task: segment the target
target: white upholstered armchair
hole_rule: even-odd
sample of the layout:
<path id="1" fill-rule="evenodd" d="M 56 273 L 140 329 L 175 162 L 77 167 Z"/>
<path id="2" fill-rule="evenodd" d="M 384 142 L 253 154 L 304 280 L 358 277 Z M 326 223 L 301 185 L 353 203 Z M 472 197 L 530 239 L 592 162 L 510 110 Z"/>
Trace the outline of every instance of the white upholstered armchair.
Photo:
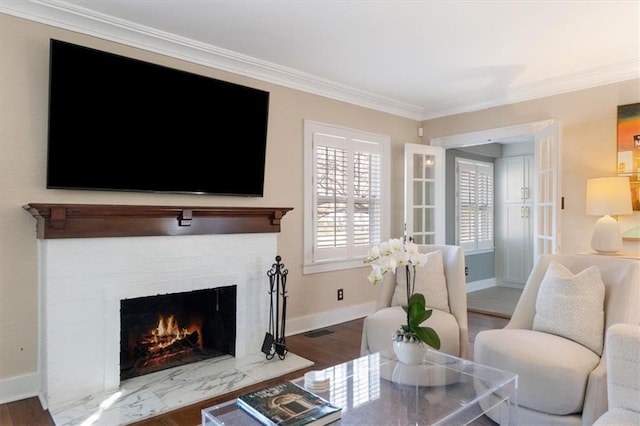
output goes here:
<path id="1" fill-rule="evenodd" d="M 605 330 L 617 323 L 639 324 L 640 318 L 640 261 L 612 256 L 594 255 L 542 255 L 536 264 L 528 280 L 510 321 L 504 329 L 480 331 L 474 340 L 474 362 L 518 373 L 518 423 L 522 425 L 590 425 L 607 410 L 607 378 Z"/>
<path id="2" fill-rule="evenodd" d="M 640 325 L 619 323 L 613 325 L 608 329 L 606 334 L 607 344 L 606 362 L 607 366 L 607 382 L 608 410 L 595 421 L 594 426 L 635 426 L 640 425 Z"/>
<path id="3" fill-rule="evenodd" d="M 427 252 L 441 251 L 448 298 L 448 310 L 435 309 L 429 305 L 430 295 L 426 293 L 427 305 L 433 309 L 432 315 L 423 325 L 433 328 L 439 335 L 441 342 L 440 351 L 464 358 L 468 357 L 468 334 L 467 309 L 464 250 L 460 246 L 446 245 L 419 245 L 419 252 Z M 379 290 L 375 312 L 366 317 L 364 321 L 361 346 L 361 351 L 363 355 L 380 351 L 392 350 L 392 334 L 401 324 L 406 323 L 406 314 L 399 305 L 392 306 L 392 301 L 396 284 L 396 274 L 386 273 L 379 285 Z"/>

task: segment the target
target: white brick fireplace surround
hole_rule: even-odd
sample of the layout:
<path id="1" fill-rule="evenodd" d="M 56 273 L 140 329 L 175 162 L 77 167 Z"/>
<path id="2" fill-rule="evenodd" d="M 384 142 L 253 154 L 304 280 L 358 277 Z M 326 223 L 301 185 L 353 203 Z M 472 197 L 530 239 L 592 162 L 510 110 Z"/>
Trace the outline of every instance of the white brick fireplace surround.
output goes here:
<path id="1" fill-rule="evenodd" d="M 110 238 L 39 239 L 40 288 L 42 297 L 41 366 L 43 394 L 49 406 L 119 387 L 120 381 L 120 300 L 128 298 L 182 292 L 237 284 L 237 317 L 236 358 L 259 351 L 267 328 L 268 310 L 268 280 L 266 273 L 271 267 L 277 254 L 277 233 L 254 234 L 167 236 Z"/>
<path id="2" fill-rule="evenodd" d="M 59 204 L 32 204 L 23 206 L 37 221 L 40 310 L 40 353 L 41 399 L 46 408 L 67 406 L 52 415 L 67 419 L 83 417 L 83 410 L 92 409 L 96 396 L 118 390 L 128 396 L 113 413 L 119 419 L 131 419 L 158 412 L 158 394 L 148 394 L 149 399 L 141 411 L 140 397 L 129 380 L 122 383 L 130 388 L 125 392 L 120 382 L 120 302 L 124 299 L 192 291 L 236 285 L 236 329 L 235 358 L 228 356 L 211 359 L 228 372 L 233 369 L 239 383 L 262 378 L 264 373 L 251 374 L 237 368 L 260 368 L 262 342 L 268 326 L 268 273 L 275 261 L 281 218 L 292 208 L 238 207 L 201 207 Z M 164 407 L 175 407 L 187 401 L 185 393 L 175 392 L 175 383 L 164 386 L 162 377 L 198 371 L 201 377 L 205 368 L 212 375 L 208 360 L 175 372 L 138 376 L 163 388 L 173 389 L 173 401 L 163 400 Z M 289 366 L 263 366 L 261 370 L 279 371 L 309 362 L 292 354 Z M 192 398 L 203 398 L 211 393 L 205 390 L 181 389 Z M 207 376 L 206 389 L 214 387 L 212 379 L 222 391 L 228 386 Z"/>

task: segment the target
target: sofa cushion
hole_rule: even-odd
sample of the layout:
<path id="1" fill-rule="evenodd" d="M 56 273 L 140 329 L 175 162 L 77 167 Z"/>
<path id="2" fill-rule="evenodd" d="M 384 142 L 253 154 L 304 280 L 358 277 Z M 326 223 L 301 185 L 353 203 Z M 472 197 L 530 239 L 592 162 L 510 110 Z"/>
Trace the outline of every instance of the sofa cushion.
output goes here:
<path id="1" fill-rule="evenodd" d="M 636 426 L 640 425 L 640 412 L 630 410 L 622 408 L 613 408 L 615 409 L 610 409 L 597 419 L 593 426 Z"/>
<path id="2" fill-rule="evenodd" d="M 586 347 L 571 340 L 552 334 L 522 329 L 483 330 L 477 334 L 474 343 L 474 362 L 508 371 L 518 374 L 518 405 L 530 409 L 556 415 L 565 415 L 581 412 L 589 375 L 599 362 L 601 358 Z"/>
<path id="3" fill-rule="evenodd" d="M 553 260 L 549 265 L 540 286 L 535 305 L 536 311 L 533 321 L 533 330 L 554 334 L 570 339 L 587 347 L 599 355 L 602 354 L 604 335 L 604 305 L 605 287 L 597 266 L 591 266 L 574 275 L 569 269 Z"/>
<path id="4" fill-rule="evenodd" d="M 416 276 L 414 293 L 421 293 L 425 296 L 426 302 L 426 306 L 434 309 L 438 309 L 446 312 L 450 312 L 447 286 L 444 271 L 442 251 L 438 250 L 426 253 L 427 261 L 423 266 L 418 266 L 415 268 Z M 405 267 L 401 266 L 396 269 L 396 284 L 391 302 L 391 306 L 398 306 L 407 305 L 406 274 Z"/>
<path id="5" fill-rule="evenodd" d="M 403 324 L 407 322 L 406 314 L 400 306 L 395 306 L 379 310 L 365 318 L 364 330 L 370 352 L 388 351 L 392 351 L 392 334 Z M 433 310 L 432 316 L 421 325 L 433 328 L 439 335 L 441 342 L 441 346 L 440 351 L 456 356 L 460 355 L 460 330 L 457 322 L 455 318 L 452 314 L 437 310 Z"/>

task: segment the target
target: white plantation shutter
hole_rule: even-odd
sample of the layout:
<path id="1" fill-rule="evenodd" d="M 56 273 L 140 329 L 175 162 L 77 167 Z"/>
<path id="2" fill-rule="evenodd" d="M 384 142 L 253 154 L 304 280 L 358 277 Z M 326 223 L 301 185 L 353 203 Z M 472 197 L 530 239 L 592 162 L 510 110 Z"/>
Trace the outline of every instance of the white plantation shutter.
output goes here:
<path id="1" fill-rule="evenodd" d="M 493 249 L 494 243 L 494 187 L 493 164 L 487 163 L 477 163 L 477 174 L 477 184 L 476 188 L 477 194 L 476 214 L 477 232 L 477 248 L 480 250 Z"/>
<path id="2" fill-rule="evenodd" d="M 494 187 L 493 164 L 489 163 L 459 158 L 456 158 L 456 214 L 458 219 L 456 225 L 456 244 L 461 245 L 468 252 L 479 250 L 488 250 L 493 249 L 494 237 Z"/>
<path id="3" fill-rule="evenodd" d="M 305 230 L 305 239 L 311 241 L 311 247 L 305 247 L 305 265 L 316 262 L 339 261 L 357 259 L 360 266 L 362 259 L 368 252 L 371 246 L 380 242 L 388 226 L 388 213 L 384 212 L 389 199 L 385 194 L 388 183 L 384 181 L 385 165 L 384 157 L 388 151 L 388 142 L 386 137 L 381 140 L 379 135 L 372 135 L 347 129 L 322 126 L 315 123 L 307 133 L 311 144 L 310 167 L 312 171 L 310 178 L 312 195 L 309 200 L 309 208 L 312 213 L 310 231 Z M 305 214 L 305 222 L 310 218 Z"/>
<path id="4" fill-rule="evenodd" d="M 315 150 L 316 154 L 316 197 L 315 222 L 316 248 L 322 249 L 343 248 L 347 247 L 348 223 L 348 180 L 347 153 L 344 149 L 334 148 L 327 146 L 318 145 Z"/>
<path id="5" fill-rule="evenodd" d="M 379 153 L 365 152 L 354 152 L 354 159 L 353 203 L 354 207 L 353 222 L 354 227 L 353 242 L 354 246 L 359 248 L 366 246 L 368 250 L 371 245 L 379 243 L 381 239 L 381 181 L 380 177 L 381 165 L 381 157 Z"/>
<path id="6" fill-rule="evenodd" d="M 457 225 L 457 244 L 465 246 L 465 249 L 471 246 L 475 248 L 475 200 L 473 186 L 476 179 L 475 172 L 475 167 L 469 163 L 457 161 L 457 201 L 458 199 L 457 214 L 458 218 Z"/>

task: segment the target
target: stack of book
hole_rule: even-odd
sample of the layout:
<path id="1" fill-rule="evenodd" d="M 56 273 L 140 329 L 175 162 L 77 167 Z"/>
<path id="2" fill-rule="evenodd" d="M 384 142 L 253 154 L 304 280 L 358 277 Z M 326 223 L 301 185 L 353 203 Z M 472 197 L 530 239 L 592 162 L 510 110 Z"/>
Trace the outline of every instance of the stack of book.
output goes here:
<path id="1" fill-rule="evenodd" d="M 243 395 L 237 398 L 237 405 L 261 423 L 270 426 L 321 426 L 335 421 L 341 418 L 341 409 L 318 395 L 292 382 L 285 382 L 280 384 Z"/>

